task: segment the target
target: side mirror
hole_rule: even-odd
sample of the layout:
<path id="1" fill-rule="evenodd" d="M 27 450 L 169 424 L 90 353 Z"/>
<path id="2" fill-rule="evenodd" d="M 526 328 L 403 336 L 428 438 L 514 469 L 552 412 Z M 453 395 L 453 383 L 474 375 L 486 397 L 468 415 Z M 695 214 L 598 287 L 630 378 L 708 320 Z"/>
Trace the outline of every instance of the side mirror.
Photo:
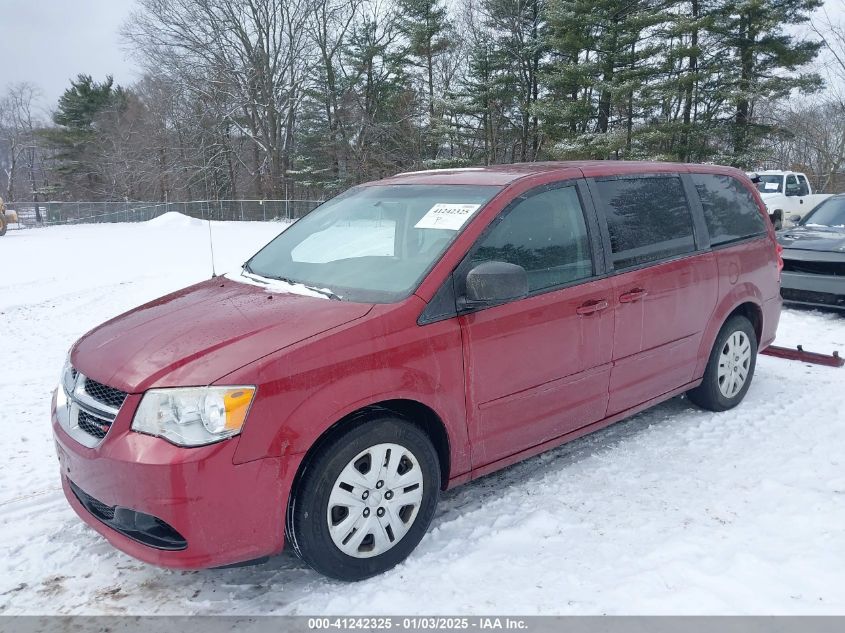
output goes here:
<path id="1" fill-rule="evenodd" d="M 793 214 L 787 219 L 794 224 L 800 222 L 801 218 L 801 216 L 796 214 Z"/>
<path id="2" fill-rule="evenodd" d="M 524 268 L 518 265 L 499 261 L 492 261 L 479 264 L 469 271 L 466 278 L 466 307 L 495 303 L 522 298 L 528 295 L 528 281 L 527 274 Z"/>

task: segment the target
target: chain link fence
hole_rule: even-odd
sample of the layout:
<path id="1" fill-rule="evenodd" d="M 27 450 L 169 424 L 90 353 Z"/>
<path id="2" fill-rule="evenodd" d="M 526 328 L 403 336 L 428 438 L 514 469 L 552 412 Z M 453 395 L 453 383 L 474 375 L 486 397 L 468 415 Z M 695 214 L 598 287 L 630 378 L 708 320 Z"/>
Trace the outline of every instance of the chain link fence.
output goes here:
<path id="1" fill-rule="evenodd" d="M 301 218 L 320 204 L 322 200 L 205 200 L 185 202 L 46 202 L 36 203 L 21 203 L 14 206 L 22 226 L 54 225 L 88 223 L 143 222 L 170 212 L 175 212 L 194 218 L 222 221 L 291 221 Z"/>

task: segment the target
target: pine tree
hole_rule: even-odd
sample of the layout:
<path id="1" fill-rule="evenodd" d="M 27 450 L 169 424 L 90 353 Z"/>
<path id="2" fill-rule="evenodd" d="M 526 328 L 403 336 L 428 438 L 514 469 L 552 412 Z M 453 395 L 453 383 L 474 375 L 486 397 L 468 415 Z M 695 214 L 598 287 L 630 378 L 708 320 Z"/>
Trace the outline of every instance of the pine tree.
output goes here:
<path id="1" fill-rule="evenodd" d="M 793 91 L 814 91 L 821 87 L 821 78 L 816 74 L 803 71 L 802 67 L 815 59 L 822 44 L 788 33 L 789 27 L 808 22 L 810 12 L 822 5 L 819 0 L 722 0 L 713 9 L 714 22 L 712 31 L 723 54 L 723 70 L 721 74 L 720 90 L 732 107 L 730 126 L 731 130 L 731 153 L 725 158 L 736 166 L 751 167 L 759 157 L 754 150 L 756 140 L 769 132 L 769 128 L 754 122 L 754 105 L 761 100 L 773 100 L 785 97 Z"/>
<path id="2" fill-rule="evenodd" d="M 445 52 L 450 46 L 450 34 L 451 26 L 446 8 L 442 0 L 397 0 L 399 16 L 398 26 L 408 42 L 404 52 L 414 65 L 422 69 L 424 77 L 426 109 L 428 114 L 428 132 L 421 135 L 421 150 L 430 158 L 436 158 L 439 142 L 436 136 L 441 123 L 438 119 L 440 115 L 436 108 L 435 64 L 436 58 Z"/>
<path id="3" fill-rule="evenodd" d="M 545 59 L 545 51 L 547 43 L 546 0 L 483 0 L 482 5 L 486 23 L 492 34 L 492 48 L 490 52 L 490 62 L 498 71 L 496 78 L 502 96 L 508 91 L 510 96 L 513 120 L 518 123 L 516 142 L 519 150 L 514 149 L 514 160 L 524 161 L 535 160 L 539 154 L 541 140 L 537 104 L 539 100 L 541 85 L 541 73 Z"/>
<path id="4" fill-rule="evenodd" d="M 91 148 L 97 133 L 94 125 L 98 117 L 110 109 L 122 109 L 126 102 L 126 93 L 122 88 L 114 85 L 113 78 L 109 76 L 101 83 L 95 82 L 91 76 L 81 74 L 61 96 L 53 120 L 58 127 L 48 130 L 45 134 L 48 141 L 56 150 L 57 172 L 71 180 L 78 180 L 80 185 L 90 193 L 94 191 L 96 166 L 86 164 L 87 153 Z"/>
<path id="5" fill-rule="evenodd" d="M 658 56 L 662 48 L 654 36 L 654 28 L 667 19 L 664 7 L 624 0 L 601 0 L 595 3 L 584 0 L 553 0 L 549 12 L 549 45 L 553 55 L 553 62 L 546 76 L 550 89 L 542 109 L 559 138 L 566 127 L 570 138 L 563 137 L 561 150 L 564 155 L 604 158 L 632 154 L 635 122 L 639 119 L 646 119 L 652 106 L 650 88 L 662 71 Z"/>

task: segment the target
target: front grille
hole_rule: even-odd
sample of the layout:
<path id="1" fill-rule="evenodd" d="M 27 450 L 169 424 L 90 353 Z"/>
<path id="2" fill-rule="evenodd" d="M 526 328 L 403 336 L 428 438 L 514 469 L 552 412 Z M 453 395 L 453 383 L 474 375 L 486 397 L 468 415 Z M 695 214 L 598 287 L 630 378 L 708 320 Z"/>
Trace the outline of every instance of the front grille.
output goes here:
<path id="1" fill-rule="evenodd" d="M 62 380 L 67 396 L 69 404 L 63 415 L 60 415 L 60 424 L 64 420 L 63 426 L 73 438 L 88 448 L 95 448 L 106 435 L 118 412 L 129 395 L 125 392 L 103 384 L 86 376 L 73 367 L 68 367 Z"/>
<path id="2" fill-rule="evenodd" d="M 85 392 L 95 400 L 115 409 L 120 409 L 127 397 L 127 393 L 115 388 L 110 387 L 86 377 L 84 386 Z"/>
<path id="3" fill-rule="evenodd" d="M 808 261 L 802 260 L 784 259 L 784 271 L 811 274 L 834 276 L 841 276 L 845 277 L 845 261 L 841 262 Z"/>
<path id="4" fill-rule="evenodd" d="M 834 307 L 845 307 L 845 296 L 828 293 L 810 291 L 788 288 L 781 288 L 781 295 L 784 300 L 797 302 L 831 306 Z"/>
<path id="5" fill-rule="evenodd" d="M 105 418 L 98 417 L 80 408 L 77 421 L 79 428 L 91 435 L 99 439 L 104 438 L 111 425 L 112 421 Z"/>

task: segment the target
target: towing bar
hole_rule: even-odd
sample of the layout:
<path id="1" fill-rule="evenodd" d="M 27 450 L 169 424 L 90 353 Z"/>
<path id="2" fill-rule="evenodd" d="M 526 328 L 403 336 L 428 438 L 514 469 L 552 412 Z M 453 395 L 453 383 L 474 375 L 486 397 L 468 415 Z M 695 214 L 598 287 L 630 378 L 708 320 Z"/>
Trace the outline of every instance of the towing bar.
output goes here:
<path id="1" fill-rule="evenodd" d="M 760 352 L 762 354 L 785 359 L 794 360 L 831 367 L 840 368 L 845 365 L 845 359 L 840 356 L 837 350 L 829 355 L 813 352 L 809 352 L 804 350 L 802 345 L 798 345 L 796 349 L 777 346 L 770 346 Z"/>

